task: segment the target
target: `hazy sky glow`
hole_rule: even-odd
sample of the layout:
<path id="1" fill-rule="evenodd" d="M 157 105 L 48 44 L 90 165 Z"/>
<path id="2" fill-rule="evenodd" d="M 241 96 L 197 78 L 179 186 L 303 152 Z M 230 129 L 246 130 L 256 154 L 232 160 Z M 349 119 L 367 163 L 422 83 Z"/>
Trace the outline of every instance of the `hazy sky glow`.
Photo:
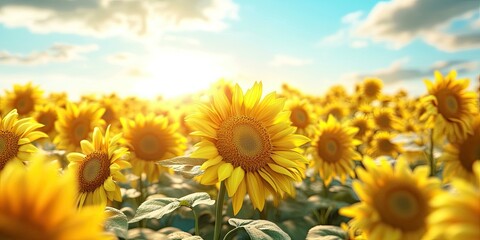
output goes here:
<path id="1" fill-rule="evenodd" d="M 122 96 L 133 95 L 148 97 L 159 95 L 170 97 L 205 89 L 221 77 L 249 87 L 253 81 L 262 80 L 267 90 L 279 90 L 283 81 L 309 94 L 321 94 L 333 84 L 344 84 L 348 87 L 367 76 L 379 76 L 387 84 L 386 91 L 403 87 L 415 94 L 424 92 L 423 78 L 432 79 L 435 68 L 445 73 L 455 68 L 461 77 L 471 78 L 472 86 L 476 86 L 480 71 L 480 0 L 442 0 L 344 1 L 204 0 L 79 0 L 63 1 L 2 0 L 0 4 L 0 90 L 11 88 L 14 83 L 32 82 L 48 92 L 65 91 L 75 98 L 84 93 L 107 93 L 116 92 Z"/>

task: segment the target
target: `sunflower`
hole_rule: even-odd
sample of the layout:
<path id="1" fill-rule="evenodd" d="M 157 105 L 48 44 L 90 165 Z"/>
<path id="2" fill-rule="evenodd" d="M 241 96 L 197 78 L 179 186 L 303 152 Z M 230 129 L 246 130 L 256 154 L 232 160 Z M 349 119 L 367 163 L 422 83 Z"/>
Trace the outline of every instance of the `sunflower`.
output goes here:
<path id="1" fill-rule="evenodd" d="M 376 78 L 366 78 L 360 86 L 360 94 L 368 101 L 372 101 L 377 99 L 380 97 L 383 86 L 383 82 L 380 79 Z"/>
<path id="2" fill-rule="evenodd" d="M 191 157 L 208 159 L 200 166 L 205 172 L 200 177 L 200 183 L 207 185 L 213 185 L 219 182 L 224 182 L 227 190 L 228 196 L 232 197 L 234 213 L 236 215 L 242 207 L 244 197 L 248 193 L 254 208 L 262 210 L 264 206 L 266 197 L 272 195 L 276 198 L 294 194 L 293 181 L 301 181 L 304 175 L 306 160 L 298 147 L 308 142 L 308 138 L 302 135 L 294 134 L 295 130 L 289 119 L 289 112 L 284 111 L 285 98 L 277 98 L 275 91 L 262 98 L 262 83 L 256 83 L 244 94 L 237 83 L 230 103 L 227 96 L 221 92 L 215 95 L 211 105 L 201 105 L 198 112 L 188 116 L 187 121 L 196 131 L 190 134 L 203 137 L 201 142 L 197 143 Z"/>
<path id="3" fill-rule="evenodd" d="M 389 156 L 395 158 L 399 155 L 398 154 L 402 152 L 402 149 L 400 144 L 393 141 L 393 140 L 396 136 L 396 134 L 391 133 L 383 131 L 379 131 L 374 134 L 370 143 L 371 144 L 369 148 L 367 150 L 367 154 L 372 157 L 375 158 L 381 156 Z"/>
<path id="4" fill-rule="evenodd" d="M 466 138 L 468 133 L 471 133 L 471 124 L 474 113 L 477 112 L 476 103 L 476 94 L 472 91 L 465 91 L 468 87 L 469 83 L 468 79 L 456 79 L 457 74 L 456 71 L 452 71 L 444 78 L 440 72 L 435 71 L 435 83 L 425 80 L 429 94 L 422 98 L 421 102 L 426 108 L 426 112 L 422 115 L 421 120 L 426 120 L 428 128 L 434 129 L 435 139 L 440 139 L 445 135 L 450 142 L 454 142 Z"/>
<path id="5" fill-rule="evenodd" d="M 2 100 L 2 109 L 5 111 L 9 111 L 13 109 L 17 109 L 18 114 L 21 116 L 26 116 L 30 114 L 30 113 L 34 111 L 36 105 L 42 100 L 43 92 L 38 86 L 33 86 L 31 82 L 24 85 L 15 84 L 13 87 L 13 91 L 6 91 L 6 96 Z"/>
<path id="6" fill-rule="evenodd" d="M 436 239 L 440 240 L 455 239 L 480 239 L 480 160 L 473 165 L 473 170 L 475 177 L 474 183 L 464 181 L 464 179 L 457 179 L 453 180 L 452 184 L 454 192 L 445 192 L 433 198 L 431 202 L 434 210 L 428 218 L 428 230 L 424 239 Z"/>
<path id="7" fill-rule="evenodd" d="M 360 160 L 361 156 L 355 149 L 361 142 L 354 137 L 358 130 L 359 129 L 338 122 L 331 114 L 326 122 L 322 121 L 320 123 L 320 129 L 318 133 L 312 141 L 311 147 L 306 152 L 313 157 L 313 161 L 309 164 L 318 171 L 326 186 L 328 186 L 334 177 L 339 177 L 344 184 L 348 175 L 354 176 L 354 164 L 353 160 Z"/>
<path id="8" fill-rule="evenodd" d="M 328 103 L 322 110 L 322 114 L 325 120 L 327 120 L 329 115 L 333 115 L 336 119 L 341 120 L 343 120 L 348 114 L 349 116 L 349 109 L 347 104 L 341 101 L 336 100 L 338 101 Z"/>
<path id="9" fill-rule="evenodd" d="M 49 103 L 41 105 L 37 105 L 36 109 L 32 116 L 39 123 L 43 125 L 43 127 L 39 128 L 39 130 L 47 134 L 48 134 L 50 139 L 54 139 L 57 133 L 55 129 L 55 123 L 58 118 L 57 113 L 57 107 L 52 103 Z"/>
<path id="10" fill-rule="evenodd" d="M 432 210 L 430 203 L 432 198 L 439 192 L 440 186 L 438 179 L 434 178 L 428 178 L 429 172 L 427 166 L 419 166 L 412 171 L 406 162 L 401 160 L 397 161 L 396 165 L 393 169 L 388 161 L 382 160 L 378 166 L 372 159 L 365 159 L 364 164 L 366 168 L 357 168 L 357 174 L 360 181 L 356 180 L 353 184 L 354 189 L 361 201 L 350 206 L 346 207 L 340 209 L 340 214 L 349 217 L 354 218 L 349 222 L 352 226 L 359 229 L 364 232 L 368 239 L 388 239 L 392 240 L 407 239 L 420 239 L 425 233 L 427 226 L 427 219 Z"/>
<path id="11" fill-rule="evenodd" d="M 370 135 L 373 128 L 373 122 L 371 118 L 364 114 L 358 114 L 350 120 L 349 125 L 358 129 L 357 133 L 355 134 L 355 138 L 361 140 L 365 139 L 366 137 Z"/>
<path id="12" fill-rule="evenodd" d="M 473 133 L 468 135 L 465 139 L 446 145 L 444 149 L 443 154 L 439 159 L 439 161 L 444 163 L 443 177 L 444 181 L 448 181 L 454 177 L 458 177 L 474 183 L 475 178 L 473 170 L 473 164 L 480 161 L 480 115 L 477 114 L 474 120 L 472 125 Z"/>
<path id="13" fill-rule="evenodd" d="M 42 127 L 42 125 L 33 121 L 31 118 L 24 118 L 19 120 L 17 110 L 13 109 L 2 118 L 0 115 L 0 171 L 4 168 L 7 162 L 11 161 L 15 161 L 20 163 L 24 161 L 28 161 L 31 154 L 39 150 L 31 143 L 34 141 L 41 138 L 48 137 L 44 132 L 35 131 Z"/>
<path id="14" fill-rule="evenodd" d="M 402 126 L 400 119 L 396 116 L 392 108 L 375 108 L 373 112 L 373 120 L 377 129 L 379 130 L 386 131 L 399 130 L 403 127 Z"/>
<path id="15" fill-rule="evenodd" d="M 39 156 L 31 159 L 31 164 L 26 168 L 12 162 L 8 163 L 0 176 L 0 239 L 47 239 L 51 240 L 88 239 L 114 239 L 103 232 L 102 225 L 105 220 L 104 209 L 99 207 L 84 208 L 79 211 L 75 205 L 76 184 L 73 175 L 69 174 L 61 176 L 57 173 L 59 166 L 53 163 L 44 161 Z"/>
<path id="16" fill-rule="evenodd" d="M 116 96 L 117 95 L 112 94 L 108 96 L 103 96 L 98 102 L 102 108 L 106 109 L 104 113 L 101 118 L 105 121 L 107 125 L 111 125 L 113 129 L 119 129 L 120 127 L 120 123 L 119 119 L 122 114 L 121 99 Z"/>
<path id="17" fill-rule="evenodd" d="M 76 174 L 76 176 L 79 188 L 77 200 L 77 206 L 82 207 L 88 205 L 99 205 L 105 207 L 108 201 L 121 201 L 122 199 L 119 186 L 115 183 L 118 181 L 126 181 L 125 175 L 122 175 L 121 170 L 131 167 L 130 163 L 124 160 L 128 153 L 128 149 L 120 146 L 118 143 L 121 137 L 121 133 L 110 138 L 110 126 L 109 124 L 104 137 L 98 127 L 94 129 L 92 142 L 85 140 L 81 140 L 82 153 L 75 152 L 67 154 L 67 158 L 69 162 L 68 169 Z"/>
<path id="18" fill-rule="evenodd" d="M 290 99 L 292 100 L 287 100 L 286 104 L 285 109 L 291 112 L 290 116 L 290 120 L 293 126 L 297 128 L 296 133 L 304 135 L 308 137 L 312 137 L 315 130 L 315 126 L 317 121 L 317 117 L 315 114 L 314 107 L 310 103 L 305 100 L 301 100 L 297 98 Z"/>
<path id="19" fill-rule="evenodd" d="M 151 182 L 157 182 L 161 172 L 169 172 L 168 168 L 160 166 L 155 162 L 183 155 L 186 145 L 186 139 L 179 132 L 179 124 L 170 124 L 166 117 L 162 116 L 156 116 L 153 114 L 144 115 L 139 113 L 134 120 L 123 118 L 120 119 L 124 133 L 124 138 L 132 153 L 131 160 L 133 173 L 139 176 L 143 173 L 146 173 L 147 179 Z"/>
<path id="20" fill-rule="evenodd" d="M 101 108 L 96 104 L 84 102 L 78 105 L 77 104 L 68 102 L 65 110 L 62 108 L 58 109 L 58 119 L 55 124 L 55 128 L 59 134 L 54 139 L 54 143 L 56 144 L 58 149 L 65 149 L 69 151 L 77 151 L 81 149 L 80 142 L 81 141 L 89 137 L 95 127 L 103 127 L 105 123 L 101 118 L 104 113 L 105 109 Z"/>

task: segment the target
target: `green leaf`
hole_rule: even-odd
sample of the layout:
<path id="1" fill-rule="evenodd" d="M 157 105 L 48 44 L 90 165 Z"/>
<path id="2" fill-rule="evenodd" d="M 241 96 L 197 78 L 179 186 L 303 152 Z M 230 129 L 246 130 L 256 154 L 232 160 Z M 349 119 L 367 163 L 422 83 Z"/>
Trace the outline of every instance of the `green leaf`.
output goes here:
<path id="1" fill-rule="evenodd" d="M 200 169 L 200 166 L 207 160 L 205 159 L 198 158 L 182 157 L 176 157 L 174 158 L 157 161 L 156 163 L 162 166 L 171 168 L 177 173 L 181 174 L 183 177 L 188 178 L 192 178 L 199 175 L 203 173 L 203 170 Z"/>
<path id="2" fill-rule="evenodd" d="M 104 226 L 106 231 L 112 232 L 113 233 L 117 236 L 126 239 L 128 234 L 128 221 L 127 217 L 124 213 L 117 209 L 110 207 L 106 207 L 105 211 L 108 217 L 106 221 Z"/>
<path id="3" fill-rule="evenodd" d="M 178 200 L 182 202 L 185 201 L 187 204 L 188 202 L 188 207 L 194 207 L 200 204 L 212 205 L 215 204 L 215 200 L 212 200 L 208 194 L 204 192 L 196 192 L 198 193 L 193 193 L 183 197 L 179 198 Z"/>
<path id="4" fill-rule="evenodd" d="M 287 234 L 275 224 L 269 221 L 263 220 L 251 220 L 247 219 L 247 220 L 232 218 L 231 217 L 228 221 L 230 225 L 231 225 L 237 228 L 243 228 L 248 234 L 252 240 L 266 240 L 287 239 L 291 239 L 289 235 Z"/>
<path id="5" fill-rule="evenodd" d="M 131 223 L 139 221 L 143 219 L 154 218 L 159 219 L 183 206 L 190 208 L 192 208 L 200 204 L 212 205 L 216 202 L 211 199 L 209 195 L 203 191 L 199 193 L 193 193 L 183 197 L 179 198 L 154 198 L 148 199 L 139 206 L 135 215 L 134 218 L 129 221 Z"/>
<path id="6" fill-rule="evenodd" d="M 134 218 L 128 222 L 131 223 L 139 221 L 143 219 L 154 218 L 160 219 L 165 215 L 170 213 L 181 207 L 179 201 L 174 198 L 159 198 L 157 199 L 149 199 L 144 202 L 139 206 L 137 210 Z"/>
<path id="7" fill-rule="evenodd" d="M 309 230 L 306 239 L 309 240 L 347 240 L 348 238 L 348 233 L 341 228 L 337 226 L 325 225 L 321 225 L 313 227 Z"/>

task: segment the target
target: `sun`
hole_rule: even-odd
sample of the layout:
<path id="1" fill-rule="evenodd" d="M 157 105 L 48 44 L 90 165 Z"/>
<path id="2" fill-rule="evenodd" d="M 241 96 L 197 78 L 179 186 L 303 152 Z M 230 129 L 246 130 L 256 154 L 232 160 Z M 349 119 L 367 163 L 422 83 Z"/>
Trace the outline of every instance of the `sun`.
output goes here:
<path id="1" fill-rule="evenodd" d="M 197 51 L 190 51 L 175 49 L 160 49 L 152 52 L 151 56 L 148 58 L 144 72 L 140 73 L 142 78 L 134 87 L 134 91 L 138 94 L 145 97 L 152 98 L 161 95 L 168 98 L 197 92 L 207 88 L 220 79 L 232 76 L 232 67 L 228 64 L 229 60 L 224 57 Z M 159 88 L 151 86 L 161 86 Z"/>

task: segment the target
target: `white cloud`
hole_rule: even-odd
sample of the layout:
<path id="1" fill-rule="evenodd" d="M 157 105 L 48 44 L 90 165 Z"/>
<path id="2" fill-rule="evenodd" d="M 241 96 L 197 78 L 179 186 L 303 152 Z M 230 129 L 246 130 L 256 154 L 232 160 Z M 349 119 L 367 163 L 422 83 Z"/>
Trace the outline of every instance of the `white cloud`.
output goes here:
<path id="1" fill-rule="evenodd" d="M 286 66 L 302 66 L 307 65 L 312 63 L 312 60 L 308 59 L 304 59 L 296 57 L 284 55 L 275 55 L 273 59 L 269 62 L 269 65 L 277 67 Z"/>
<path id="2" fill-rule="evenodd" d="M 350 46 L 352 48 L 362 48 L 367 47 L 369 43 L 365 40 L 357 37 L 353 34 L 356 27 L 360 24 L 362 19 L 363 13 L 362 11 L 357 11 L 346 14 L 341 20 L 342 24 L 343 24 L 341 28 L 334 33 L 330 35 L 326 36 L 320 40 L 317 44 L 318 47 L 336 47 L 346 45 Z"/>
<path id="3" fill-rule="evenodd" d="M 462 21 L 469 22 L 478 10 L 479 4 L 477 0 L 394 0 L 387 2 L 379 2 L 370 12 L 364 21 L 356 27 L 355 34 L 360 37 L 366 37 L 378 42 L 385 42 L 396 48 L 400 48 L 413 41 L 414 39 L 419 38 L 441 50 L 448 51 L 456 51 L 476 48 L 480 47 L 480 27 L 474 24 L 470 24 L 468 28 L 459 31 L 458 29 L 452 30 L 452 23 L 456 21 Z"/>
<path id="4" fill-rule="evenodd" d="M 23 65 L 32 65 L 45 64 L 53 62 L 66 62 L 74 60 L 81 59 L 83 54 L 89 53 L 98 49 L 97 45 L 76 45 L 62 44 L 58 43 L 45 50 L 33 52 L 29 54 L 25 55 L 11 53 L 6 51 L 0 51 L 0 64 Z"/>
<path id="5" fill-rule="evenodd" d="M 404 66 L 409 62 L 409 58 L 402 58 L 394 62 L 384 69 L 378 69 L 368 73 L 353 73 L 345 74 L 341 79 L 347 80 L 360 81 L 367 77 L 376 77 L 381 79 L 386 83 L 392 83 L 409 81 L 414 80 L 419 80 L 433 76 L 433 72 L 437 70 L 445 74 L 452 70 L 456 70 L 458 74 L 466 74 L 478 72 L 480 69 L 480 61 L 455 60 L 434 62 L 429 68 L 414 68 Z"/>
<path id="6" fill-rule="evenodd" d="M 347 24 L 354 24 L 359 23 L 363 14 L 363 12 L 361 11 L 356 11 L 348 14 L 343 17 L 342 18 L 341 22 Z"/>
<path id="7" fill-rule="evenodd" d="M 236 19 L 238 6 L 230 0 L 177 0 L 173 1 L 165 0 L 100 0 L 66 1 L 44 0 L 40 1 L 24 0 L 1 0 L 0 5 L 0 22 L 9 27 L 24 27 L 34 32 L 43 33 L 55 32 L 86 35 L 101 36 L 122 35 L 138 37 L 157 35 L 169 31 L 194 30 L 216 31 L 224 29 L 227 25 L 225 21 L 229 19 Z"/>
<path id="8" fill-rule="evenodd" d="M 117 65 L 126 66 L 130 65 L 136 61 L 137 61 L 137 56 L 129 52 L 119 52 L 114 54 L 113 54 L 106 57 L 107 62 L 111 64 Z"/>

